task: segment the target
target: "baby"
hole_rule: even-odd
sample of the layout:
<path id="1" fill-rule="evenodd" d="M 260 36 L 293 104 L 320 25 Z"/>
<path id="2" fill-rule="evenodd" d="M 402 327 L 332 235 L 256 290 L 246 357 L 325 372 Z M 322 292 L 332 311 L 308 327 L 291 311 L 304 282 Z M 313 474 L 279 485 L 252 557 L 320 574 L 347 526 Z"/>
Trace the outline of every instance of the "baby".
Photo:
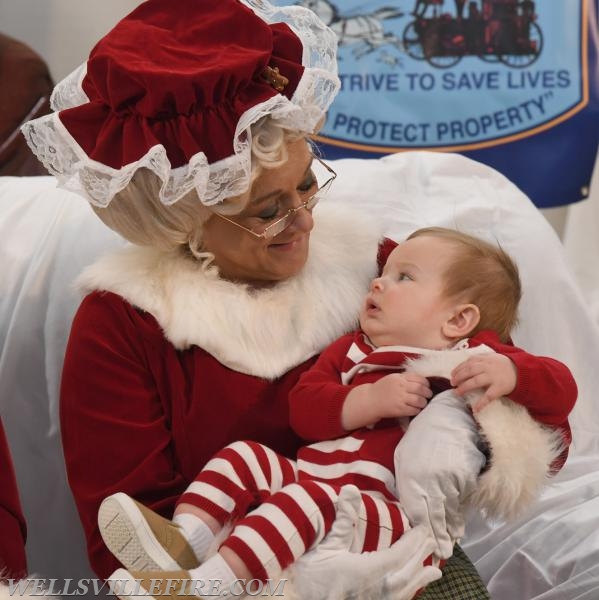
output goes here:
<path id="1" fill-rule="evenodd" d="M 460 504 L 473 489 L 485 461 L 472 415 L 462 395 L 479 391 L 472 411 L 480 416 L 503 396 L 526 408 L 537 422 L 554 426 L 550 436 L 538 438 L 550 448 L 543 460 L 546 470 L 559 451 L 554 443 L 556 423 L 567 431 L 567 415 L 576 398 L 576 387 L 568 368 L 556 360 L 530 355 L 508 343 L 521 293 L 517 268 L 504 251 L 480 240 L 448 229 L 432 228 L 416 231 L 391 252 L 380 277 L 374 278 L 360 314 L 361 329 L 332 343 L 290 393 L 290 420 L 297 433 L 313 443 L 298 450 L 297 460 L 290 460 L 253 441 L 235 442 L 213 456 L 181 497 L 172 523 L 121 493 L 108 497 L 100 507 L 99 524 L 108 549 L 132 572 L 117 570 L 112 578 L 139 580 L 146 591 L 155 579 L 154 591 L 162 590 L 160 582 L 222 580 L 222 589 L 241 579 L 275 579 L 300 556 L 317 545 L 331 529 L 342 487 L 358 487 L 361 501 L 351 551 L 364 552 L 387 548 L 414 524 L 425 520 L 436 543 L 433 564 L 448 556 L 461 527 Z M 427 380 L 426 376 L 405 370 L 406 361 L 449 353 L 460 358 L 448 379 Z M 421 419 L 440 444 L 417 445 L 408 436 Z M 208 557 L 214 538 L 231 521 L 234 526 L 215 555 Z M 406 514 L 403 504 L 404 486 L 410 507 Z M 433 393 L 438 394 L 423 412 Z M 439 393 L 454 387 L 456 392 Z"/>

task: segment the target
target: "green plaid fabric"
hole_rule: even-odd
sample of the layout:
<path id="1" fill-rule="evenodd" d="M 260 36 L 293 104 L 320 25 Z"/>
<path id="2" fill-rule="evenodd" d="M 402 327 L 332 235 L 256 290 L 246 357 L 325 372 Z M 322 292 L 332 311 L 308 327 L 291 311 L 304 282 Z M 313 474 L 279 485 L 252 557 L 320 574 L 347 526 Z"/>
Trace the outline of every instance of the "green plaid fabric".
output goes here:
<path id="1" fill-rule="evenodd" d="M 418 596 L 416 600 L 490 600 L 490 596 L 475 568 L 470 560 L 460 547 L 456 545 L 452 556 L 445 565 L 442 578 L 428 585 L 422 593 Z"/>

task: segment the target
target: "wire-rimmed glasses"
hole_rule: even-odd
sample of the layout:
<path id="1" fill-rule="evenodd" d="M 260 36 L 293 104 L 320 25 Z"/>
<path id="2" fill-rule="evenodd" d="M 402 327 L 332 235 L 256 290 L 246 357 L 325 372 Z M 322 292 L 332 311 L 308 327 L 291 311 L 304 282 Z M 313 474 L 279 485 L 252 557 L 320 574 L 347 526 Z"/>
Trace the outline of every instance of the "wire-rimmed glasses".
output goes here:
<path id="1" fill-rule="evenodd" d="M 249 233 L 257 238 L 269 240 L 280 234 L 284 230 L 291 225 L 300 210 L 304 209 L 311 211 L 322 197 L 326 194 L 337 175 L 335 171 L 321 159 L 317 155 L 313 157 L 329 172 L 330 176 L 316 191 L 297 207 L 291 208 L 281 217 L 277 218 L 271 223 L 267 225 L 260 231 L 246 227 L 226 216 L 216 212 L 213 213 L 220 218 L 227 221 Z"/>

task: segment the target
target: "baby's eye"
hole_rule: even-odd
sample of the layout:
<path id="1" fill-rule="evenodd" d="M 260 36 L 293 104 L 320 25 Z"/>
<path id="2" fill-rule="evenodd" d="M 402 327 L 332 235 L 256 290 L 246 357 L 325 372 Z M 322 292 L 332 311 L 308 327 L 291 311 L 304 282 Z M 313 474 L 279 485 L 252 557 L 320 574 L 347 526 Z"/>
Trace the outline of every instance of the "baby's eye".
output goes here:
<path id="1" fill-rule="evenodd" d="M 398 281 L 401 281 L 412 280 L 412 277 L 407 273 L 404 272 L 400 273 L 398 277 Z"/>

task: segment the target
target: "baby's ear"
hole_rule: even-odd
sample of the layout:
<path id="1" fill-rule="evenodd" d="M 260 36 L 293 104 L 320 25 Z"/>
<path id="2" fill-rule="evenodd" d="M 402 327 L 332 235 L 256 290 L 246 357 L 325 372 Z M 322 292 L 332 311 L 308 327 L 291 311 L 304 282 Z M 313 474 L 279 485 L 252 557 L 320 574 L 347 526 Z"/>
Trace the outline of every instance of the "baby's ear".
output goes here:
<path id="1" fill-rule="evenodd" d="M 447 338 L 454 339 L 459 339 L 467 337 L 476 327 L 480 321 L 480 312 L 478 307 L 473 304 L 461 304 L 454 308 L 453 312 L 443 326 L 443 333 Z"/>

